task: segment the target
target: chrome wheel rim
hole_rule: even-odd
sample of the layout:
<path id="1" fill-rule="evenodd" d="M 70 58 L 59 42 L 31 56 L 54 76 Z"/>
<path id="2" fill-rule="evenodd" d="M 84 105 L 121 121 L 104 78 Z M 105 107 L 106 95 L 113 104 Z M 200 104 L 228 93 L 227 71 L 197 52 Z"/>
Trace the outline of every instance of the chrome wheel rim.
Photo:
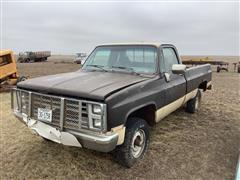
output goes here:
<path id="1" fill-rule="evenodd" d="M 141 129 L 140 129 L 136 131 L 133 137 L 131 145 L 131 152 L 134 158 L 136 158 L 140 157 L 140 156 L 142 153 L 144 149 L 145 145 L 145 132 Z"/>

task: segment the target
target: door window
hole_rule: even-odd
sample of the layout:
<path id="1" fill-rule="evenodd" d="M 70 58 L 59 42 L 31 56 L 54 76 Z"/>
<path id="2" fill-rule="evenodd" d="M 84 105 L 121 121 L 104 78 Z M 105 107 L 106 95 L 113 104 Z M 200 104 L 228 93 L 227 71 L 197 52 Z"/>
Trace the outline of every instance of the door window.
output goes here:
<path id="1" fill-rule="evenodd" d="M 0 59 L 0 66 L 3 66 L 11 63 L 11 55 L 9 54 L 7 55 L 1 56 Z"/>
<path id="2" fill-rule="evenodd" d="M 163 48 L 163 53 L 165 68 L 165 72 L 172 72 L 172 65 L 175 64 L 179 64 L 179 62 L 176 54 L 173 48 Z"/>

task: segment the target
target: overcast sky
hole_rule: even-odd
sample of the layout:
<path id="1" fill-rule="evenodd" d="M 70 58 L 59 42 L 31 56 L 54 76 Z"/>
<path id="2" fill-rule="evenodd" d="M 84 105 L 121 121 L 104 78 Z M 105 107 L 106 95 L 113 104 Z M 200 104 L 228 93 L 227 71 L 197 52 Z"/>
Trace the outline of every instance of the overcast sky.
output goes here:
<path id="1" fill-rule="evenodd" d="M 73 54 L 77 52 L 88 52 L 97 45 L 102 43 L 117 42 L 152 42 L 171 43 L 176 45 L 181 55 L 239 55 L 239 3 L 235 2 L 228 3 L 220 2 L 206 2 L 202 3 L 190 2 L 173 2 L 169 3 L 165 2 L 157 3 L 125 3 L 63 3 L 51 3 L 47 2 L 43 3 L 37 3 L 3 2 L 2 13 L 2 48 L 7 49 L 11 49 L 17 52 L 22 51 L 31 50 L 35 51 L 40 50 L 50 50 L 54 53 L 61 54 Z"/>

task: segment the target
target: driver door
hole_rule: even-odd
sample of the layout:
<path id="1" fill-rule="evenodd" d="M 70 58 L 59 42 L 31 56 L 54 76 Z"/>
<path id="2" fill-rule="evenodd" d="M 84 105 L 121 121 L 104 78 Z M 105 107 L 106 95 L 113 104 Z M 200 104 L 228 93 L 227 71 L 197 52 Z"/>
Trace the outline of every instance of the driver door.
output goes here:
<path id="1" fill-rule="evenodd" d="M 162 57 L 161 59 L 160 66 L 160 70 L 165 77 L 165 83 L 164 81 L 165 91 L 164 106 L 158 112 L 158 119 L 162 119 L 163 118 L 180 107 L 181 107 L 184 101 L 184 99 L 186 91 L 186 81 L 184 76 L 183 75 L 173 74 L 172 71 L 172 65 L 175 64 L 181 64 L 179 59 L 178 58 L 175 48 L 171 46 L 163 46 L 161 50 Z"/>

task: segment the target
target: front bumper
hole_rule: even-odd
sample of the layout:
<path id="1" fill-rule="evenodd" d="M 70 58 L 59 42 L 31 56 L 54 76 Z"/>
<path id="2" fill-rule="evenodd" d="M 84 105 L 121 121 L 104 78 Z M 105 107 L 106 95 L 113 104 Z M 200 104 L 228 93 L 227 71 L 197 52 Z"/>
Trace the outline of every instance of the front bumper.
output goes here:
<path id="1" fill-rule="evenodd" d="M 105 152 L 109 152 L 113 150 L 117 146 L 118 138 L 118 134 L 113 132 L 112 132 L 105 134 L 95 134 L 70 130 L 61 131 L 43 122 L 35 120 L 30 118 L 26 115 L 16 112 L 14 112 L 15 116 L 19 119 L 25 124 L 35 133 L 45 138 L 58 143 L 65 145 L 71 146 L 82 147 L 98 151 Z"/>

